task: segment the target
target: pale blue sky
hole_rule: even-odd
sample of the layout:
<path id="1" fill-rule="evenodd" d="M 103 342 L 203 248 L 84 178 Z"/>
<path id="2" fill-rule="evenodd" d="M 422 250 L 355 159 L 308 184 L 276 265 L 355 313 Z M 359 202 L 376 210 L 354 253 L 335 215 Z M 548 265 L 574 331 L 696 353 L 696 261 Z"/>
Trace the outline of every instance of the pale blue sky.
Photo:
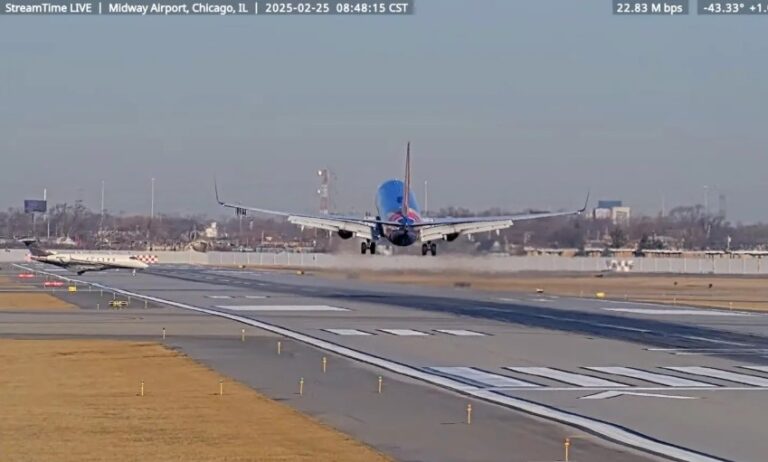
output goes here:
<path id="1" fill-rule="evenodd" d="M 148 211 L 150 177 L 157 177 L 157 211 L 218 213 L 212 198 L 212 177 L 216 174 L 227 197 L 267 207 L 301 211 L 316 210 L 317 167 L 331 166 L 337 177 L 335 202 L 340 210 L 372 211 L 374 189 L 382 180 L 401 175 L 405 141 L 413 141 L 415 181 L 430 180 L 430 208 L 453 205 L 475 208 L 553 208 L 578 206 L 589 187 L 596 198 L 618 198 L 642 212 L 656 213 L 665 195 L 667 206 L 703 201 L 704 185 L 716 185 L 727 194 L 729 218 L 747 221 L 768 221 L 766 168 L 768 164 L 763 137 L 768 120 L 766 74 L 766 17 L 615 17 L 607 0 L 417 0 L 417 14 L 409 17 L 84 17 L 0 17 L 0 207 L 7 208 L 48 188 L 52 203 L 81 198 L 97 209 L 101 179 L 107 179 L 107 208 L 116 211 Z"/>

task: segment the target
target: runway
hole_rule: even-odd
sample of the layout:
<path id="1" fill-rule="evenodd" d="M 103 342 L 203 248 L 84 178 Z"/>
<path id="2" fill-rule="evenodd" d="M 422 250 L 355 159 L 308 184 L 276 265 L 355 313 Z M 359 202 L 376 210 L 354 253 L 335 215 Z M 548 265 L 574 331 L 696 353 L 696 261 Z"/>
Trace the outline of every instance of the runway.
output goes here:
<path id="1" fill-rule="evenodd" d="M 525 412 L 562 421 L 565 417 L 587 432 L 620 441 L 618 430 L 635 439 L 633 445 L 675 456 L 679 460 L 759 461 L 768 450 L 762 425 L 768 406 L 768 341 L 763 334 L 768 317 L 761 314 L 686 308 L 611 301 L 500 293 L 493 294 L 454 289 L 368 284 L 353 280 L 331 280 L 291 274 L 177 266 L 156 268 L 132 278 L 123 273 L 104 273 L 75 278 L 190 308 L 244 320 L 325 350 L 374 365 L 377 360 L 394 372 L 426 383 Z"/>

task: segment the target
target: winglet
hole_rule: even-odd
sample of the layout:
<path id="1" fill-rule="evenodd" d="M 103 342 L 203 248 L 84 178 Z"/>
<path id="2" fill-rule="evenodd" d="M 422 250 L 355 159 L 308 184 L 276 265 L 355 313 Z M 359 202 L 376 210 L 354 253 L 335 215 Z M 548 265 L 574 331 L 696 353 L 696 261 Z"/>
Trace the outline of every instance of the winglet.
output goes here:
<path id="1" fill-rule="evenodd" d="M 220 200 L 218 190 L 216 177 L 214 177 L 214 184 L 215 196 L 217 201 L 219 205 L 224 205 L 224 202 Z"/>
<path id="2" fill-rule="evenodd" d="M 580 214 L 585 212 L 588 206 L 590 196 L 590 192 L 588 189 L 588 191 L 583 208 L 579 209 L 578 211 Z"/>

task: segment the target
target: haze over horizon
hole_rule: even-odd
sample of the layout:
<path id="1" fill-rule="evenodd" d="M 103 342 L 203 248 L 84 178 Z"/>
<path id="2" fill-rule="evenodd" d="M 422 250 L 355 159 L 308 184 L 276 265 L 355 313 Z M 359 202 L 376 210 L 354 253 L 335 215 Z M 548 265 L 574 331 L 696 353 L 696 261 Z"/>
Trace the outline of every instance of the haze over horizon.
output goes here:
<path id="1" fill-rule="evenodd" d="M 106 208 L 114 212 L 149 213 L 151 178 L 156 178 L 156 213 L 228 213 L 215 206 L 212 177 L 217 176 L 224 197 L 253 205 L 299 212 L 318 209 L 316 169 L 330 167 L 335 174 L 336 211 L 373 212 L 374 189 L 385 179 L 402 176 L 405 142 L 412 141 L 415 186 L 421 199 L 424 179 L 429 180 L 429 209 L 454 206 L 480 211 L 497 206 L 506 210 L 579 208 L 589 188 L 593 199 L 621 199 L 637 213 L 656 214 L 664 200 L 666 208 L 703 203 L 707 185 L 711 210 L 718 210 L 718 191 L 726 194 L 729 221 L 768 222 L 766 169 L 768 161 L 760 135 L 768 118 L 763 20 L 747 17 L 620 17 L 612 15 L 609 2 L 531 2 L 439 0 L 416 0 L 416 14 L 409 17 L 262 17 L 258 18 L 0 17 L 0 166 L 0 209 L 20 206 L 24 198 L 39 198 L 47 187 L 51 203 L 82 201 L 97 210 L 102 179 L 106 181 Z"/>

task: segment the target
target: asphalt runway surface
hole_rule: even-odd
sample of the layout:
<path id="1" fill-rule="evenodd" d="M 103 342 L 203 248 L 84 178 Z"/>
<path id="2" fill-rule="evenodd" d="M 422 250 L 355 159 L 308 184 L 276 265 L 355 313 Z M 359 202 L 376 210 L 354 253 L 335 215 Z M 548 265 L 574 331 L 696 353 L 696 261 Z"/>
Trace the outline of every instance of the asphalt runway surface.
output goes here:
<path id="1" fill-rule="evenodd" d="M 525 294 L 484 293 L 468 290 L 375 284 L 280 273 L 227 269 L 159 266 L 138 276 L 108 272 L 75 278 L 167 301 L 182 307 L 207 310 L 292 335 L 321 347 L 321 351 L 292 342 L 307 359 L 296 364 L 317 367 L 322 348 L 369 363 L 386 361 L 387 380 L 412 388 L 398 400 L 408 404 L 403 418 L 449 421 L 470 395 L 478 409 L 498 417 L 495 423 L 485 422 L 481 449 L 461 453 L 451 432 L 426 432 L 429 437 L 416 437 L 414 431 L 383 442 L 380 431 L 350 433 L 387 451 L 401 460 L 558 460 L 558 452 L 545 437 L 515 439 L 509 429 L 536 428 L 527 435 L 557 433 L 558 425 L 547 429 L 541 418 L 526 417 L 520 411 L 556 420 L 571 419 L 581 431 L 573 446 L 589 447 L 579 460 L 637 460 L 636 452 L 608 456 L 600 451 L 616 451 L 616 445 L 602 445 L 599 440 L 622 431 L 636 438 L 632 445 L 686 460 L 764 461 L 768 450 L 763 422 L 768 408 L 768 341 L 764 335 L 768 317 L 764 314 Z M 226 365 L 224 372 L 257 387 L 271 387 L 255 382 L 255 373 L 236 358 L 220 359 Z M 179 345 L 205 361 L 228 355 L 217 346 Z M 343 431 L 356 426 L 331 418 L 333 411 L 313 409 Z M 376 367 L 348 364 L 347 368 L 376 377 Z M 344 387 L 339 385 L 326 400 L 341 403 Z M 508 457 L 512 443 L 522 458 Z M 370 377 L 354 379 L 370 383 Z"/>

